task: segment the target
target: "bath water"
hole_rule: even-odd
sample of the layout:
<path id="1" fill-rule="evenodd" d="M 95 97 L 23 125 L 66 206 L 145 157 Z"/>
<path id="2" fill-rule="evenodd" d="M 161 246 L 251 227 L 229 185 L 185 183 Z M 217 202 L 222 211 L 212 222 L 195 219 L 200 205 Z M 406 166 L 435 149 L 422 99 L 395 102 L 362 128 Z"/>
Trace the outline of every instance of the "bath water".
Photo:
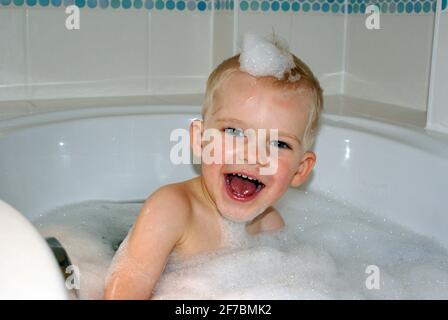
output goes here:
<path id="1" fill-rule="evenodd" d="M 308 191 L 290 190 L 275 207 L 281 212 L 286 224 L 285 230 L 252 236 L 246 235 L 242 224 L 230 222 L 226 223 L 229 247 L 212 253 L 199 255 L 182 262 L 173 253 L 155 289 L 153 299 L 367 299 L 411 299 L 448 298 L 448 251 L 431 239 L 421 236 L 376 215 L 350 205 L 327 194 Z M 56 237 L 65 248 L 73 264 L 79 267 L 81 274 L 80 298 L 85 299 L 101 299 L 105 276 L 114 252 L 132 225 L 141 207 L 142 202 L 119 202 L 91 201 L 55 209 L 33 222 L 43 235 Z M 379 288 L 368 286 L 374 276 Z M 372 265 L 376 267 L 374 275 L 367 268 Z"/>

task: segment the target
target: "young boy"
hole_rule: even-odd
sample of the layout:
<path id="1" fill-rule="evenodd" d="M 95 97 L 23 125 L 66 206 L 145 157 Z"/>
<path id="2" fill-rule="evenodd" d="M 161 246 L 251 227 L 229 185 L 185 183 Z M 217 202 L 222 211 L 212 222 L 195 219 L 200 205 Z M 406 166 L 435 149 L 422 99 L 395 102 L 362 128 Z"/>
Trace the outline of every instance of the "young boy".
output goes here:
<path id="1" fill-rule="evenodd" d="M 201 176 L 190 180 L 161 187 L 146 200 L 136 221 L 118 255 L 114 259 L 114 265 L 107 280 L 104 295 L 106 299 L 149 299 L 172 251 L 182 258 L 224 247 L 223 220 L 227 219 L 244 223 L 246 232 L 251 235 L 280 229 L 285 225 L 282 217 L 271 205 L 285 193 L 289 186 L 298 186 L 305 182 L 315 163 L 317 157 L 309 149 L 312 145 L 323 102 L 321 86 L 311 71 L 302 61 L 292 55 L 293 67 L 281 79 L 271 76 L 254 76 L 240 69 L 240 54 L 225 61 L 214 70 L 208 79 L 205 99 L 202 112 L 202 120 L 194 120 L 190 127 L 190 142 L 194 154 L 199 157 L 207 144 L 202 137 L 206 129 L 218 129 L 223 138 L 247 139 L 244 133 L 246 129 L 278 129 L 278 139 L 268 141 L 270 147 L 276 148 L 276 171 L 268 176 L 260 174 L 261 169 L 268 167 L 270 159 L 257 155 L 255 163 L 249 163 L 250 152 L 233 147 L 223 147 L 217 151 L 222 157 L 239 158 L 239 164 L 225 163 L 201 163 Z"/>

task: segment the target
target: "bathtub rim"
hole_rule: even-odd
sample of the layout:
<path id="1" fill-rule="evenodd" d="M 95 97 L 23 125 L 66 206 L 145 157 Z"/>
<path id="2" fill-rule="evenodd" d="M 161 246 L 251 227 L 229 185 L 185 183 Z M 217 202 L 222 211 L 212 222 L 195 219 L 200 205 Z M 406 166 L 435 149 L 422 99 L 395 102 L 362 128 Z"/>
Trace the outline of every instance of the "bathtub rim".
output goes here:
<path id="1" fill-rule="evenodd" d="M 192 115 L 191 119 L 200 118 L 201 106 L 187 105 L 179 105 L 161 105 L 157 106 L 151 105 L 126 106 L 86 107 L 75 109 L 53 110 L 34 114 L 24 115 L 10 119 L 0 119 L 0 138 L 6 134 L 21 130 L 24 130 L 36 127 L 97 118 L 104 118 L 125 116 L 172 115 Z M 318 126 L 326 125 L 376 136 L 385 140 L 391 140 L 398 143 L 430 153 L 436 156 L 448 158 L 448 136 L 419 127 L 407 124 L 399 123 L 373 117 L 367 116 L 345 114 L 343 115 L 323 112 L 321 116 L 321 120 Z M 316 139 L 320 139 L 318 133 Z"/>
<path id="2" fill-rule="evenodd" d="M 375 138 L 374 146 L 390 143 L 399 148 L 410 148 L 418 152 L 426 153 L 434 160 L 438 162 L 442 160 L 448 162 L 448 140 L 441 139 L 433 136 L 422 128 L 407 126 L 356 116 L 345 116 L 330 114 L 323 114 L 322 124 L 331 128 L 341 129 L 343 135 L 347 132 L 347 139 L 352 135 L 360 135 L 367 139 Z M 87 108 L 72 110 L 61 110 L 29 115 L 18 118 L 0 121 L 0 144 L 3 137 L 24 131 L 24 137 L 28 134 L 26 130 L 48 125 L 57 125 L 59 129 L 63 128 L 64 123 L 73 124 L 79 121 L 99 119 L 105 120 L 123 116 L 123 122 L 132 123 L 132 117 L 158 115 L 169 115 L 195 118 L 200 115 L 200 106 L 188 106 L 184 105 L 168 106 L 152 106 L 143 105 L 139 106 L 120 106 Z M 357 202 L 350 201 L 349 202 L 357 206 Z M 428 165 L 431 165 L 431 161 L 427 161 Z M 88 123 L 93 124 L 94 120 Z M 126 120 L 126 116 L 131 117 Z M 421 234 L 427 233 L 417 232 Z"/>

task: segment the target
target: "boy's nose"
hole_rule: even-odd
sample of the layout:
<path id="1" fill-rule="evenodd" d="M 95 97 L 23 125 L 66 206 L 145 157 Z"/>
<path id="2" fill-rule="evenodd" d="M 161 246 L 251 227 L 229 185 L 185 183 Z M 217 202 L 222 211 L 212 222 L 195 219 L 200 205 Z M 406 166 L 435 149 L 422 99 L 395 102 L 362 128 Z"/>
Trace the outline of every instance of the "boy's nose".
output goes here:
<path id="1" fill-rule="evenodd" d="M 269 154 L 268 156 L 269 149 L 265 144 L 258 142 L 257 139 L 252 140 L 245 137 L 245 141 L 242 149 L 237 147 L 237 156 L 240 162 L 247 164 L 256 164 L 260 166 L 264 166 L 268 165 L 269 159 Z"/>
<path id="2" fill-rule="evenodd" d="M 257 159 L 257 163 L 261 166 L 267 166 L 269 162 L 269 148 L 264 148 L 265 152 L 259 152 Z"/>

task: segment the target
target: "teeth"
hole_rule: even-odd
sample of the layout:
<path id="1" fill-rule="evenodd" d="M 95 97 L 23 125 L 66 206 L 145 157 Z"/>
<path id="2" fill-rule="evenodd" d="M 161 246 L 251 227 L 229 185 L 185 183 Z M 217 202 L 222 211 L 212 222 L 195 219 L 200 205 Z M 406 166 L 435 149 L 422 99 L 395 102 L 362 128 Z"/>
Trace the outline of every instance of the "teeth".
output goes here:
<path id="1" fill-rule="evenodd" d="M 258 183 L 262 183 L 255 178 L 239 173 L 233 173 L 230 175 L 234 176 L 238 176 L 243 178 L 248 179 L 252 181 L 254 181 Z"/>
<path id="2" fill-rule="evenodd" d="M 256 182 L 257 185 L 256 188 L 255 192 L 259 192 L 265 185 L 261 182 L 256 179 L 249 176 L 244 175 L 239 173 L 232 173 L 227 175 L 231 176 L 229 175 L 235 176 L 239 176 L 252 181 Z M 225 181 L 227 185 L 230 185 L 232 179 L 227 176 L 226 181 Z M 245 194 L 238 194 L 238 196 L 242 196 Z"/>

